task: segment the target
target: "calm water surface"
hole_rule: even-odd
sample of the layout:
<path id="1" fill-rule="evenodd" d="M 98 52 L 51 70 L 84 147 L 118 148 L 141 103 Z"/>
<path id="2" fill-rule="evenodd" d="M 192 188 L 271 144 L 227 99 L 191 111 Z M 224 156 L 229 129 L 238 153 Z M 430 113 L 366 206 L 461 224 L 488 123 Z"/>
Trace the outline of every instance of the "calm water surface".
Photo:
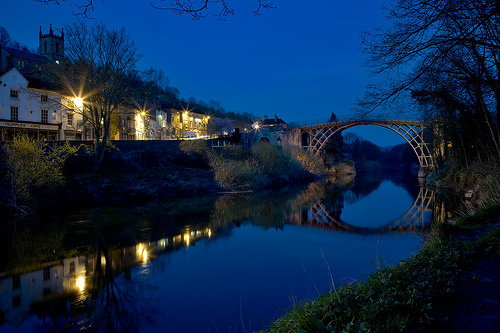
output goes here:
<path id="1" fill-rule="evenodd" d="M 98 328 L 110 323 L 115 328 L 143 332 L 250 332 L 264 328 L 294 304 L 310 300 L 340 284 L 363 279 L 383 262 L 395 263 L 414 254 L 421 246 L 421 235 L 431 223 L 433 193 L 417 185 L 413 184 L 387 180 L 343 182 L 343 186 L 322 182 L 280 192 L 233 196 L 193 198 L 142 207 L 114 207 L 21 221 L 1 227 L 0 294 L 0 331 L 76 331 L 88 326 Z"/>

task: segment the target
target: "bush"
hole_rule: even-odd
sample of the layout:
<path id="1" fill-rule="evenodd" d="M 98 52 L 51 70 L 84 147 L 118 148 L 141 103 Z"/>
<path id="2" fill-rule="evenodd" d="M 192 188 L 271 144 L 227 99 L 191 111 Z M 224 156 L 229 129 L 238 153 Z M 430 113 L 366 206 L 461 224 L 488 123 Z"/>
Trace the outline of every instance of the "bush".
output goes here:
<path id="1" fill-rule="evenodd" d="M 325 167 L 321 160 L 310 152 L 296 146 L 285 146 L 284 151 L 294 160 L 300 164 L 303 169 L 312 174 L 320 176 L 325 174 Z"/>
<path id="2" fill-rule="evenodd" d="M 187 154 L 195 154 L 200 155 L 206 158 L 208 149 L 206 141 L 201 139 L 197 139 L 199 140 L 185 140 L 180 143 L 180 147 L 181 151 Z"/>
<path id="3" fill-rule="evenodd" d="M 249 149 L 239 145 L 229 145 L 231 146 L 226 146 L 222 148 L 222 153 L 225 158 L 229 158 L 237 160 L 242 160 L 252 158 L 252 151 Z"/>
<path id="4" fill-rule="evenodd" d="M 65 162 L 68 157 L 74 155 L 79 148 L 78 146 L 71 146 L 67 143 L 53 147 L 49 147 L 46 143 L 29 138 L 25 136 L 16 136 L 13 141 L 5 145 L 6 161 L 8 172 L 12 186 L 12 196 L 14 203 L 18 200 L 26 201 L 30 201 L 35 195 L 41 198 L 55 189 L 64 184 L 65 180 L 62 171 Z"/>
<path id="5" fill-rule="evenodd" d="M 251 150 L 238 146 L 230 147 L 226 147 L 219 152 L 212 151 L 209 155 L 210 165 L 213 170 L 215 179 L 223 189 L 244 190 L 257 189 L 274 185 L 289 183 L 293 181 L 312 177 L 311 173 L 305 169 L 306 166 L 319 173 L 319 166 L 313 156 L 299 150 L 294 153 L 295 158 L 292 158 L 292 154 L 289 150 L 284 150 L 279 146 L 273 146 L 266 142 L 262 142 L 253 146 Z M 303 163 L 298 162 L 301 156 Z M 300 156 L 298 160 L 296 156 Z"/>
<path id="6" fill-rule="evenodd" d="M 244 191 L 263 187 L 269 182 L 268 178 L 264 175 L 262 167 L 255 159 L 251 158 L 249 159 L 237 160 L 226 158 L 221 154 L 213 151 L 209 156 L 210 164 L 214 173 L 214 178 L 221 188 L 225 190 Z"/>
<path id="7" fill-rule="evenodd" d="M 293 167 L 291 161 L 288 157 L 283 154 L 281 147 L 272 145 L 267 142 L 259 142 L 252 147 L 252 152 L 256 158 L 262 166 L 266 174 L 281 174 L 285 170 L 291 167 Z"/>

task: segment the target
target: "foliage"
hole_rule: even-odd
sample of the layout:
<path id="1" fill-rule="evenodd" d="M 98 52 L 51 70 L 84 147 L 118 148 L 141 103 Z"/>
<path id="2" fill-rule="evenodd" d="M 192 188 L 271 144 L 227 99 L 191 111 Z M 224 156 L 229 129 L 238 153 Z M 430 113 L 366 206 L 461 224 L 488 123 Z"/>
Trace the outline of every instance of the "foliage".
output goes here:
<path id="1" fill-rule="evenodd" d="M 65 180 L 62 171 L 65 162 L 67 158 L 75 154 L 79 147 L 69 145 L 67 142 L 61 145 L 50 147 L 46 143 L 24 136 L 17 135 L 12 142 L 5 144 L 5 149 L 9 173 L 12 183 L 12 195 L 15 203 L 17 200 L 28 201 L 32 199 L 36 196 L 42 198 L 44 194 L 47 194 L 64 184 Z"/>
<path id="2" fill-rule="evenodd" d="M 180 148 L 184 153 L 191 154 L 197 154 L 203 156 L 207 156 L 207 153 L 208 149 L 207 144 L 205 140 L 197 139 L 199 140 L 185 140 L 180 143 Z"/>
<path id="3" fill-rule="evenodd" d="M 210 165 L 213 170 L 215 180 L 223 190 L 238 191 L 244 191 L 266 186 L 268 179 L 264 174 L 262 166 L 253 158 L 238 160 L 226 158 L 220 153 L 216 152 L 210 152 L 209 157 L 210 161 Z"/>
<path id="4" fill-rule="evenodd" d="M 284 152 L 292 159 L 298 162 L 301 166 L 304 169 L 310 173 L 316 175 L 321 176 L 325 174 L 325 167 L 320 159 L 309 151 L 306 151 L 300 147 L 294 146 L 289 145 L 284 147 Z"/>
<path id="5" fill-rule="evenodd" d="M 291 162 L 289 158 L 283 153 L 282 148 L 278 146 L 272 145 L 266 142 L 260 142 L 252 146 L 252 153 L 262 166 L 264 173 L 269 174 L 276 175 L 282 172 L 288 167 L 290 167 Z"/>
<path id="6" fill-rule="evenodd" d="M 289 183 L 297 180 L 311 177 L 311 173 L 303 166 L 306 166 L 313 170 L 316 165 L 313 162 L 313 157 L 304 155 L 303 165 L 299 161 L 296 156 L 278 146 L 274 146 L 264 141 L 253 146 L 251 151 L 244 148 L 225 148 L 220 151 L 211 151 L 209 154 L 210 165 L 213 170 L 215 179 L 224 190 L 251 190 L 280 184 Z"/>

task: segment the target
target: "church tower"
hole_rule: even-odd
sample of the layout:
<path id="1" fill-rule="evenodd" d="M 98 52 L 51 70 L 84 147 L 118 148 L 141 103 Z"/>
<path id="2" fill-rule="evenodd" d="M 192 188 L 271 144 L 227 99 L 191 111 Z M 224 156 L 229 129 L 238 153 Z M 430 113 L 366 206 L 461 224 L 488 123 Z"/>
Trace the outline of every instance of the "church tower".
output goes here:
<path id="1" fill-rule="evenodd" d="M 42 28 L 40 25 L 39 38 L 39 53 L 44 56 L 53 61 L 59 61 L 63 60 L 64 56 L 64 31 L 63 29 L 61 35 L 55 35 L 52 28 L 52 24 L 50 24 L 50 29 L 48 34 L 42 34 Z"/>

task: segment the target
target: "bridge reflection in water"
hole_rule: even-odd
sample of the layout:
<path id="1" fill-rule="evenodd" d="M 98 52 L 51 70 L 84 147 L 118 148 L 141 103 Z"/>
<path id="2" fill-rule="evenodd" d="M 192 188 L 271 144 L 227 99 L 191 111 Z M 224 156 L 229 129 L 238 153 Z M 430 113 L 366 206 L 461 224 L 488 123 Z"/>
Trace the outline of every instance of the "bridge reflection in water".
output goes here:
<path id="1" fill-rule="evenodd" d="M 300 212 L 298 212 L 285 219 L 286 223 L 326 230 L 347 232 L 363 234 L 376 234 L 388 232 L 398 232 L 403 233 L 408 232 L 412 232 L 429 227 L 433 210 L 434 198 L 434 192 L 425 187 L 421 186 L 418 195 L 412 205 L 405 214 L 398 219 L 385 225 L 373 228 L 356 226 L 344 221 L 340 218 L 341 208 L 332 206 L 326 203 L 321 199 L 313 204 L 309 208 L 305 208 Z M 370 214 L 370 212 L 365 213 Z"/>

